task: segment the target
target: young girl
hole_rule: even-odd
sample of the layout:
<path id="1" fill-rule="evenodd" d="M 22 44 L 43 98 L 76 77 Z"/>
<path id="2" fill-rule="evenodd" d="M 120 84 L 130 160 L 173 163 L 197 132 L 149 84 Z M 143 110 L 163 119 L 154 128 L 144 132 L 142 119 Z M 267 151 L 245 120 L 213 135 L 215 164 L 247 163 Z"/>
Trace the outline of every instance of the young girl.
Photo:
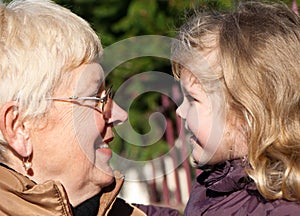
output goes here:
<path id="1" fill-rule="evenodd" d="M 186 215 L 300 215 L 300 209 L 300 54 L 300 18 L 284 4 L 268 4 L 253 2 L 241 4 L 236 11 L 228 13 L 195 13 L 181 28 L 177 39 L 174 43 L 172 51 L 173 70 L 175 77 L 180 80 L 185 95 L 184 100 L 176 112 L 186 121 L 186 127 L 192 134 L 190 141 L 193 147 L 192 155 L 196 165 L 204 171 L 198 176 L 193 188 L 191 195 L 185 210 Z"/>

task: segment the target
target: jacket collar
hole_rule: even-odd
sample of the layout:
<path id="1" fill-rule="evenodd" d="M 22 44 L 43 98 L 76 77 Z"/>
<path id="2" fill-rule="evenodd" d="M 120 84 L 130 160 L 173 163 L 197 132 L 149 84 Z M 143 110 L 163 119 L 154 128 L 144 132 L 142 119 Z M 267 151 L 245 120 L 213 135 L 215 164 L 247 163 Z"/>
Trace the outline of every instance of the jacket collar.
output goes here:
<path id="1" fill-rule="evenodd" d="M 225 193 L 230 193 L 241 189 L 245 187 L 251 180 L 247 175 L 245 171 L 246 166 L 244 161 L 238 159 L 236 160 L 226 161 L 215 166 L 211 170 L 202 172 L 197 178 L 197 182 L 205 186 L 208 190 L 216 192 Z"/>
<path id="2" fill-rule="evenodd" d="M 52 181 L 48 181 L 42 184 L 36 184 L 28 178 L 10 169 L 5 166 L 1 165 L 0 168 L 0 194 L 1 200 L 0 205 L 0 209 L 8 215 L 16 215 L 17 213 L 21 213 L 35 215 L 72 215 L 71 210 L 66 193 L 62 185 L 58 182 Z"/>
<path id="3" fill-rule="evenodd" d="M 5 197 L 5 199 L 1 199 L 0 205 L 0 209 L 9 215 L 16 215 L 16 212 L 33 215 L 59 215 L 68 216 L 72 215 L 71 205 L 70 204 L 67 195 L 63 186 L 60 182 L 54 181 L 48 181 L 42 184 L 37 184 L 25 176 L 11 169 L 5 165 L 0 164 L 0 197 Z M 98 216 L 103 215 L 110 209 L 124 182 L 124 176 L 118 171 L 114 171 L 115 178 L 115 182 L 101 191 L 100 204 Z"/>
<path id="4" fill-rule="evenodd" d="M 111 208 L 114 201 L 119 193 L 124 182 L 124 175 L 122 174 L 118 171 L 114 171 L 115 180 L 114 183 L 107 187 L 102 190 L 100 200 L 100 205 L 98 215 L 99 216 L 105 215 L 105 213 L 109 211 Z"/>

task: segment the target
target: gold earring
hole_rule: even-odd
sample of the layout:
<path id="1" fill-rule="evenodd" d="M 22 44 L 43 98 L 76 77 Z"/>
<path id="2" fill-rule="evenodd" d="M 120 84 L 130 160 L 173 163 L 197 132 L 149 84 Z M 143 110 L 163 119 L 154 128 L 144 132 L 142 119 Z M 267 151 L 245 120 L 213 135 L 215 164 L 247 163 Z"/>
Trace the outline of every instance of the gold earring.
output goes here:
<path id="1" fill-rule="evenodd" d="M 31 169 L 32 164 L 29 160 L 29 157 L 25 157 L 27 158 L 23 158 L 23 166 L 26 172 L 28 172 L 29 169 Z"/>

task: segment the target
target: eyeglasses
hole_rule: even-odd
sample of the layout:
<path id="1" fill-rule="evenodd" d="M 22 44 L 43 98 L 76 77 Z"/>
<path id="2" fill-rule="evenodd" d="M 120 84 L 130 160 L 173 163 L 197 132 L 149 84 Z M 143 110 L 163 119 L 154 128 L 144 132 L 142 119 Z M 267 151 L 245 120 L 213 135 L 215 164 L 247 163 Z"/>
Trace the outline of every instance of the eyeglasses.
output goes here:
<path id="1" fill-rule="evenodd" d="M 104 91 L 104 95 L 103 97 L 99 97 L 93 96 L 95 97 L 77 96 L 75 95 L 67 97 L 63 97 L 47 98 L 47 100 L 68 101 L 77 101 L 88 100 L 92 100 L 96 101 L 96 108 L 101 112 L 103 116 L 106 120 L 110 118 L 111 117 L 112 101 L 112 94 L 113 96 L 112 90 L 112 86 L 111 86 Z"/>

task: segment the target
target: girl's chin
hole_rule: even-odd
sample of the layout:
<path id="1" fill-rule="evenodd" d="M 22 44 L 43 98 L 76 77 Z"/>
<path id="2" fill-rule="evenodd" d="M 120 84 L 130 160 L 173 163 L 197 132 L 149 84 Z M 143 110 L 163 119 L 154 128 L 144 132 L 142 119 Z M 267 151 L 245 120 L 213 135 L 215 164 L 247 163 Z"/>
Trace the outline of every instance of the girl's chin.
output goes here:
<path id="1" fill-rule="evenodd" d="M 200 167 L 206 164 L 208 162 L 204 160 L 203 161 L 204 157 L 199 156 L 199 154 L 194 152 L 193 150 L 192 155 L 193 165 L 198 168 L 199 167 Z"/>
<path id="2" fill-rule="evenodd" d="M 208 166 L 210 166 L 214 164 L 214 155 L 212 155 L 208 152 L 204 151 L 199 145 L 198 147 L 193 149 L 192 153 L 193 163 L 197 168 Z"/>
<path id="3" fill-rule="evenodd" d="M 201 148 L 203 147 L 198 146 L 194 146 L 192 152 L 192 158 L 199 163 L 204 163 L 202 162 L 206 163 L 204 159 L 205 159 L 205 153 L 203 149 Z"/>

